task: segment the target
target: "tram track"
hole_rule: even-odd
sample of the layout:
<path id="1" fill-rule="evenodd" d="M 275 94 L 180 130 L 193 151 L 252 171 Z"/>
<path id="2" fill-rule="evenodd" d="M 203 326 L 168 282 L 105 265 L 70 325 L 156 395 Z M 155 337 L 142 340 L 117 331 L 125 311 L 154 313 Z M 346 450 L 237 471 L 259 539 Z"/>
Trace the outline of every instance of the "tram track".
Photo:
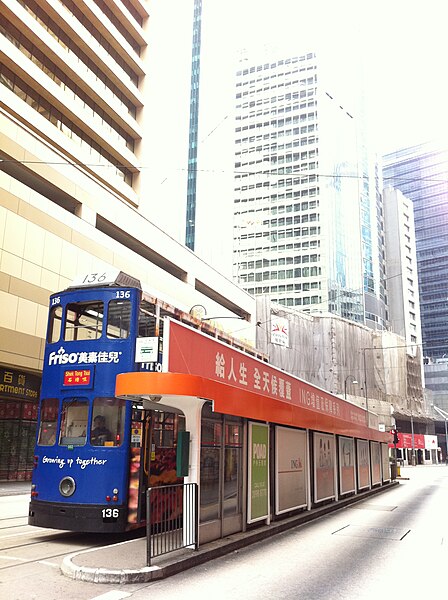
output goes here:
<path id="1" fill-rule="evenodd" d="M 109 545 L 132 538 L 136 532 L 124 534 L 111 535 L 51 530 L 47 533 L 42 530 L 37 530 L 26 524 L 15 526 L 5 527 L 0 530 L 0 572 L 5 572 L 21 566 L 36 564 L 47 561 L 55 561 L 75 552 L 82 551 L 82 552 Z M 26 555 L 30 552 L 34 554 L 32 558 Z M 24 540 L 22 536 L 30 536 Z M 4 521 L 11 521 L 7 517 Z"/>

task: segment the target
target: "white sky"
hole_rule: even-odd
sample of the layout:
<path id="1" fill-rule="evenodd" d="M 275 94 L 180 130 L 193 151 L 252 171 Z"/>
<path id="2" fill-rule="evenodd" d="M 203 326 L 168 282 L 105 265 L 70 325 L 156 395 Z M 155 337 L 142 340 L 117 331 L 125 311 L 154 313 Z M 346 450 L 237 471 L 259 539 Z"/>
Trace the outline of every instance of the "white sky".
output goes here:
<path id="1" fill-rule="evenodd" d="M 447 80 L 448 44 L 448 0 L 442 0 L 311 0 L 228 0 L 230 26 L 229 39 L 247 46 L 279 41 L 294 41 L 299 51 L 318 34 L 321 44 L 329 49 L 345 47 L 360 56 L 370 83 L 369 98 L 376 113 L 372 121 L 380 152 L 385 152 L 447 134 L 448 84 Z M 216 0 L 203 0 L 212 3 Z"/>

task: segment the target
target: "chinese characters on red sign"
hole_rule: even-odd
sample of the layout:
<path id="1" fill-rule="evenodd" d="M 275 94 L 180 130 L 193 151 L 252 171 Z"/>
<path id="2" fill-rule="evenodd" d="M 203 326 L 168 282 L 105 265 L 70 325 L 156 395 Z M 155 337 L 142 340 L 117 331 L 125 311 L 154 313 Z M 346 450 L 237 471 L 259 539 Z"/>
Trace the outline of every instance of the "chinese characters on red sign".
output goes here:
<path id="1" fill-rule="evenodd" d="M 82 369 L 80 370 L 69 370 L 64 372 L 64 376 L 63 385 L 67 386 L 74 385 L 72 386 L 85 385 L 89 385 L 91 378 L 91 371 L 87 369 Z"/>
<path id="2" fill-rule="evenodd" d="M 225 344 L 188 328 L 176 322 L 170 321 L 168 370 L 172 372 L 192 374 L 223 382 L 229 385 L 293 404 L 314 411 L 362 425 L 366 423 L 365 411 L 358 407 L 263 362 Z"/>

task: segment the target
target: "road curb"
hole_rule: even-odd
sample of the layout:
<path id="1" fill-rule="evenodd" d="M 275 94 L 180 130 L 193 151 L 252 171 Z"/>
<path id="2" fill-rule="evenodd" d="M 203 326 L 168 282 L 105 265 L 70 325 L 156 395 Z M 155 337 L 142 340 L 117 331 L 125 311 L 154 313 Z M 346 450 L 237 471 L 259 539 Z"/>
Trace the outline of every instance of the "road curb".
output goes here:
<path id="1" fill-rule="evenodd" d="M 87 551 L 81 551 L 72 554 L 64 558 L 60 568 L 62 573 L 66 576 L 75 580 L 96 583 L 119 584 L 125 584 L 145 582 L 163 578 L 163 569 L 157 566 L 145 567 L 138 569 L 117 569 L 95 568 L 84 566 L 78 566 L 72 560 L 77 556 L 85 553 Z"/>

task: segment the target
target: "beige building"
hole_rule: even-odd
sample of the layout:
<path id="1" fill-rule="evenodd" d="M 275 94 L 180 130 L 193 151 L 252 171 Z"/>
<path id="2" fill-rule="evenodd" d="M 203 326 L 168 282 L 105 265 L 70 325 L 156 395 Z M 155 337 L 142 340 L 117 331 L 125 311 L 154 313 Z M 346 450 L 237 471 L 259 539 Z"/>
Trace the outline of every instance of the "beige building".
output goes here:
<path id="1" fill-rule="evenodd" d="M 148 1 L 132 0 L 103 3 L 1 0 L 0 160 L 0 480 L 27 478 L 33 452 L 39 378 L 42 366 L 49 294 L 65 288 L 79 274 L 113 267 L 139 278 L 147 291 L 187 312 L 196 304 L 202 305 L 210 316 L 240 316 L 248 323 L 226 319 L 226 328 L 238 325 L 239 336 L 251 341 L 255 338 L 251 318 L 256 308 L 251 297 L 187 249 L 176 238 L 180 205 L 175 197 L 172 206 L 146 194 L 151 173 L 147 167 L 154 149 L 146 100 L 149 89 L 147 60 L 150 49 Z M 156 217 L 161 213 L 172 216 L 172 234 Z"/>

